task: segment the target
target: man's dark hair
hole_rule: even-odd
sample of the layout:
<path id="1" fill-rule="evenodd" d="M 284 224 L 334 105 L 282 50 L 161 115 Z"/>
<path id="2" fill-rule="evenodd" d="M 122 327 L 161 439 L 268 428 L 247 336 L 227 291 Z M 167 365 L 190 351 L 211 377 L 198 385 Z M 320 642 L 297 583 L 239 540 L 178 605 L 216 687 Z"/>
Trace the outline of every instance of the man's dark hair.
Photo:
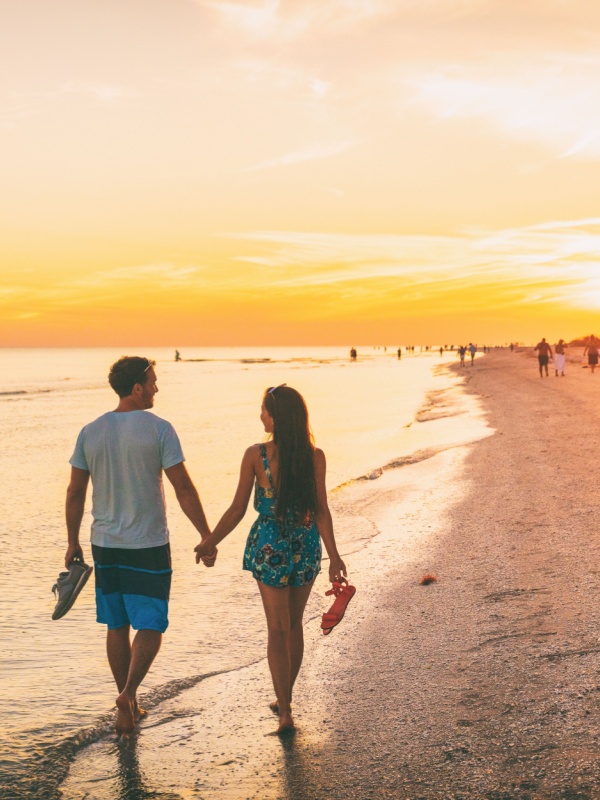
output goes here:
<path id="1" fill-rule="evenodd" d="M 110 385 L 120 398 L 128 397 L 132 394 L 134 385 L 137 384 L 145 385 L 148 371 L 155 366 L 156 362 L 147 358 L 141 357 L 137 357 L 123 356 L 111 366 L 108 377 Z"/>

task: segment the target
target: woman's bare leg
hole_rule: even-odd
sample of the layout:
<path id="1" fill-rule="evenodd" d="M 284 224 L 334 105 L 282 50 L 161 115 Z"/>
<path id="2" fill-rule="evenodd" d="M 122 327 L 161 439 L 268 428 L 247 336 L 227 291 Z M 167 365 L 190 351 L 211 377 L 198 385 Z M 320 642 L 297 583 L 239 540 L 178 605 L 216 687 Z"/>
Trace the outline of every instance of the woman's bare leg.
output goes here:
<path id="1" fill-rule="evenodd" d="M 314 581 L 309 584 L 299 587 L 290 587 L 289 592 L 290 616 L 290 703 L 294 685 L 302 663 L 304 648 L 303 625 L 303 615 Z"/>
<path id="2" fill-rule="evenodd" d="M 288 596 L 290 589 L 286 587 L 274 587 L 258 582 L 267 622 L 268 634 L 268 642 L 267 655 L 278 706 L 279 724 L 278 732 L 293 729 L 294 725 L 291 714 L 290 699 L 291 662 L 289 645 L 290 631 L 290 617 Z"/>
<path id="3" fill-rule="evenodd" d="M 287 587 L 271 587 L 257 581 L 260 591 L 267 622 L 268 634 L 268 646 L 267 651 L 268 661 L 278 705 L 279 725 L 277 732 L 281 733 L 293 730 L 294 726 L 290 705 L 291 687 L 290 625 L 290 615 L 288 595 L 291 590 Z"/>

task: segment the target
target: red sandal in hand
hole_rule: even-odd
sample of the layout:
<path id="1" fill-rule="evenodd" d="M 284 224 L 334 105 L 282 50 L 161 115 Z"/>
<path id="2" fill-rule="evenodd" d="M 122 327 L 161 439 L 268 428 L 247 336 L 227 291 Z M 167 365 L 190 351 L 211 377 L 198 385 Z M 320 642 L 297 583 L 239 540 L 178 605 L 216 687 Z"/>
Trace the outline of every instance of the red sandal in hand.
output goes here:
<path id="1" fill-rule="evenodd" d="M 324 635 L 328 635 L 335 626 L 343 619 L 347 605 L 356 592 L 356 588 L 348 584 L 346 578 L 341 578 L 340 582 L 334 581 L 331 589 L 326 592 L 326 596 L 335 595 L 335 599 L 329 611 L 322 615 L 322 621 L 321 625 Z"/>

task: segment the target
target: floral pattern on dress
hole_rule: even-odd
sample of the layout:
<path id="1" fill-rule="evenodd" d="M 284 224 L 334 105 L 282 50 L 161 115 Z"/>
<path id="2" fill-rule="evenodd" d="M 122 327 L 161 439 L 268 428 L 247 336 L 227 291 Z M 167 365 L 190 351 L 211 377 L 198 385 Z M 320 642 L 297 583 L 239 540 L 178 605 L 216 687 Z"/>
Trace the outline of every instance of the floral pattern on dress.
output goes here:
<path id="1" fill-rule="evenodd" d="M 300 524 L 295 514 L 289 514 L 284 524 L 275 519 L 276 494 L 266 453 L 266 445 L 260 444 L 260 453 L 265 471 L 271 487 L 267 489 L 255 483 L 254 506 L 259 514 L 248 535 L 243 561 L 243 568 L 252 572 L 255 578 L 265 584 L 273 586 L 301 586 L 311 583 L 320 572 L 321 552 L 321 543 L 319 534 L 312 514 L 307 514 Z"/>

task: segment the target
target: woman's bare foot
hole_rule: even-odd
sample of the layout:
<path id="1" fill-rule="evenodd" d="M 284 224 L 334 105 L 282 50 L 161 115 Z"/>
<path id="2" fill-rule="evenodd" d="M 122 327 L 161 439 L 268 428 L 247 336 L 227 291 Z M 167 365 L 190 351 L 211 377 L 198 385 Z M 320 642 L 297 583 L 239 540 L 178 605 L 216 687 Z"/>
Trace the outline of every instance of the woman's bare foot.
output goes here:
<path id="1" fill-rule="evenodd" d="M 293 733 L 295 730 L 295 726 L 294 721 L 291 714 L 285 714 L 280 716 L 279 717 L 279 726 L 276 732 L 277 735 L 287 735 Z"/>
<path id="2" fill-rule="evenodd" d="M 279 705 L 277 701 L 274 701 L 269 704 L 270 711 L 271 710 L 275 715 L 279 715 Z M 291 705 L 290 703 L 290 707 L 291 709 Z"/>
<path id="3" fill-rule="evenodd" d="M 123 692 L 117 697 L 115 702 L 117 707 L 117 717 L 115 725 L 115 730 L 118 735 L 126 735 L 132 732 L 135 727 L 134 704 L 135 700 Z"/>
<path id="4" fill-rule="evenodd" d="M 139 706 L 136 699 L 133 702 L 133 706 L 134 722 L 138 722 L 141 718 L 146 716 L 148 712 L 144 709 Z"/>

